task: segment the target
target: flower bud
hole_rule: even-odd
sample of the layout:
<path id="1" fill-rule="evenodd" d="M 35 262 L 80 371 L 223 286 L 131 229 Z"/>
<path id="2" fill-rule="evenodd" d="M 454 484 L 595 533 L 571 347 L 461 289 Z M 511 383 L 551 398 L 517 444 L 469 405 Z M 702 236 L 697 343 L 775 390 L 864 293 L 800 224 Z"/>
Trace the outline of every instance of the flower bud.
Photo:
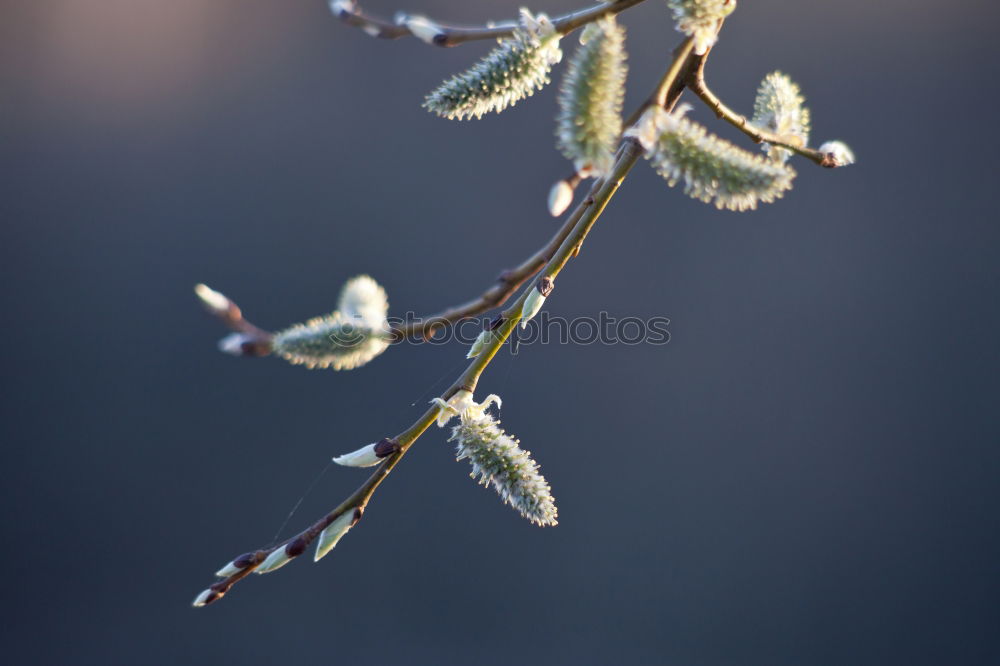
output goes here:
<path id="1" fill-rule="evenodd" d="M 210 288 L 202 282 L 195 286 L 195 293 L 205 307 L 213 314 L 217 316 L 222 316 L 228 313 L 231 306 L 231 301 L 224 295 Z"/>
<path id="2" fill-rule="evenodd" d="M 200 592 L 192 603 L 193 608 L 203 607 L 215 601 L 223 595 L 209 588 Z"/>
<path id="3" fill-rule="evenodd" d="M 548 197 L 548 209 L 551 216 L 556 217 L 560 217 L 567 209 L 571 204 L 573 200 L 574 190 L 570 183 L 566 179 L 556 182 L 551 188 Z"/>
<path id="4" fill-rule="evenodd" d="M 319 561 L 333 549 L 350 528 L 354 526 L 360 518 L 363 510 L 359 508 L 349 509 L 336 518 L 334 521 L 321 532 L 317 540 L 317 544 L 313 562 Z"/>
<path id="5" fill-rule="evenodd" d="M 353 467 L 371 467 L 382 461 L 375 454 L 375 444 L 373 443 L 354 451 L 331 459 L 339 465 Z"/>
<path id="6" fill-rule="evenodd" d="M 445 36 L 439 25 L 422 16 L 408 16 L 401 22 L 413 35 L 425 43 L 433 45 Z"/>
<path id="7" fill-rule="evenodd" d="M 477 357 L 485 346 L 489 343 L 493 336 L 493 332 L 488 329 L 482 331 L 471 346 L 467 354 L 466 358 L 470 359 Z"/>
<path id="8" fill-rule="evenodd" d="M 225 353 L 238 356 L 248 355 L 245 350 L 245 345 L 252 345 L 253 339 L 249 336 L 242 333 L 233 333 L 221 339 L 218 343 L 218 349 Z"/>
<path id="9" fill-rule="evenodd" d="M 260 574 L 270 573 L 282 567 L 292 560 L 292 556 L 288 554 L 286 544 L 279 547 L 275 550 L 255 569 L 255 573 Z"/>
<path id="10" fill-rule="evenodd" d="M 545 277 L 538 281 L 527 297 L 522 308 L 521 319 L 521 323 L 522 329 L 526 327 L 527 323 L 540 311 L 547 297 L 551 292 L 554 287 L 554 283 L 551 278 Z"/>
<path id="11" fill-rule="evenodd" d="M 331 11 L 334 15 L 342 18 L 347 15 L 353 14 L 355 10 L 355 6 L 353 0 L 330 0 L 329 5 Z"/>
<path id="12" fill-rule="evenodd" d="M 827 141 L 820 146 L 818 151 L 825 154 L 822 166 L 834 168 L 851 165 L 855 162 L 855 157 L 852 150 L 844 143 L 840 141 Z"/>
<path id="13" fill-rule="evenodd" d="M 340 465 L 355 467 L 370 467 L 378 464 L 385 458 L 400 450 L 400 446 L 398 442 L 390 438 L 386 438 L 378 442 L 370 444 L 356 451 L 333 458 L 334 462 Z"/>

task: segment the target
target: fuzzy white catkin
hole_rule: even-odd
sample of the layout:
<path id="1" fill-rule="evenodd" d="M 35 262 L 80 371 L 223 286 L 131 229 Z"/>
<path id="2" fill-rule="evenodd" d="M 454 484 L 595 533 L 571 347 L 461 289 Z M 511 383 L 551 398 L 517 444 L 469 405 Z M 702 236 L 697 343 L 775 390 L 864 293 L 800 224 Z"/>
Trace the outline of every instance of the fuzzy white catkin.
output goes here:
<path id="1" fill-rule="evenodd" d="M 756 94 L 752 124 L 787 139 L 795 141 L 801 146 L 808 145 L 810 126 L 810 111 L 803 106 L 804 100 L 799 87 L 786 75 L 777 71 L 769 74 L 763 79 Z M 761 147 L 773 159 L 784 162 L 791 156 L 791 151 L 785 148 L 763 143 Z"/>
<path id="2" fill-rule="evenodd" d="M 560 36 L 545 15 L 532 16 L 522 9 L 521 25 L 510 38 L 504 40 L 482 60 L 466 71 L 449 79 L 426 97 L 423 107 L 444 118 L 455 119 L 478 118 L 491 111 L 499 112 L 534 93 L 550 81 L 549 76 L 552 66 L 561 60 L 562 53 L 559 47 Z"/>
<path id="3" fill-rule="evenodd" d="M 707 203 L 713 203 L 719 208 L 740 211 L 756 208 L 759 202 L 771 203 L 789 190 L 796 172 L 788 166 L 742 149 L 710 133 L 702 126 L 683 117 L 689 107 L 683 105 L 671 114 L 657 107 L 646 112 L 636 127 L 626 133 L 638 139 L 646 151 L 646 156 L 657 171 L 673 186 L 683 179 L 685 194 Z"/>
<path id="4" fill-rule="evenodd" d="M 332 368 L 336 370 L 350 370 L 364 365 L 383 352 L 391 344 L 387 320 L 388 302 L 384 289 L 370 277 L 362 275 L 349 280 L 341 291 L 338 310 L 329 315 L 313 318 L 304 323 L 294 325 L 275 334 L 271 345 L 275 353 L 291 363 L 304 365 L 309 368 Z"/>
<path id="5" fill-rule="evenodd" d="M 667 4 L 673 12 L 677 30 L 694 38 L 694 54 L 703 55 L 715 43 L 718 21 L 725 17 L 735 9 L 737 0 L 668 0 Z"/>
<path id="6" fill-rule="evenodd" d="M 486 412 L 485 403 L 479 408 L 473 407 L 462 412 L 459 424 L 454 426 L 449 441 L 456 441 L 456 460 L 468 459 L 472 466 L 471 477 L 478 480 L 481 485 L 492 485 L 503 500 L 517 510 L 523 517 L 540 526 L 557 525 L 557 509 L 548 483 L 540 473 L 538 464 L 530 457 L 530 453 L 520 448 L 518 441 L 499 428 L 499 422 Z"/>
<path id="7" fill-rule="evenodd" d="M 557 144 L 562 153 L 573 162 L 577 170 L 601 177 L 611 169 L 615 149 L 621 130 L 621 112 L 624 96 L 626 73 L 624 42 L 625 32 L 616 22 L 612 15 L 587 26 L 581 37 L 581 44 L 571 58 L 561 85 L 558 101 L 560 109 L 557 119 Z"/>
<path id="8" fill-rule="evenodd" d="M 312 319 L 302 324 L 297 324 L 275 334 L 273 341 L 274 352 L 292 364 L 303 365 L 309 368 L 331 368 L 335 370 L 351 370 L 366 364 L 384 351 L 389 345 L 390 340 L 384 331 L 370 328 L 343 316 L 339 311 L 330 315 Z"/>
<path id="9" fill-rule="evenodd" d="M 361 320 L 371 328 L 380 328 L 386 320 L 389 306 L 386 292 L 374 279 L 367 275 L 360 275 L 347 281 L 341 291 L 338 302 L 338 310 L 347 317 Z"/>

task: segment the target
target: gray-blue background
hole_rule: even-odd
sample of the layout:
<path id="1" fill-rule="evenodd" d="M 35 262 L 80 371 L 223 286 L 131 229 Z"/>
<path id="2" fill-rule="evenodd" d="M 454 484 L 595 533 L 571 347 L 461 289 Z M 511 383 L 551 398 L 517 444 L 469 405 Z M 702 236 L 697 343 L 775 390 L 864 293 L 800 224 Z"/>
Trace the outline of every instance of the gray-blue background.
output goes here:
<path id="1" fill-rule="evenodd" d="M 330 557 L 242 583 L 219 605 L 195 612 L 188 603 L 229 557 L 266 542 L 328 457 L 401 430 L 420 413 L 435 380 L 456 376 L 465 350 L 458 345 L 394 348 L 360 371 L 307 371 L 278 361 L 233 359 L 214 351 L 222 330 L 199 310 L 190 287 L 202 280 L 235 298 L 255 322 L 274 328 L 331 309 L 344 279 L 367 271 L 387 287 L 394 313 L 433 311 L 470 297 L 545 241 L 556 227 L 543 208 L 548 185 L 567 170 L 552 144 L 553 87 L 502 115 L 471 123 L 446 123 L 419 108 L 423 93 L 480 56 L 489 45 L 437 50 L 414 41 L 378 42 L 333 20 L 322 0 L 6 0 L 0 10 L 0 265 L 2 302 L 0 639 L 6 664 L 627 664 L 740 665 L 986 664 L 998 659 L 998 288 L 996 12 L 987 1 L 741 2 L 709 64 L 709 79 L 729 104 L 749 111 L 759 78 L 780 67 L 802 84 L 814 113 L 814 139 L 844 138 L 857 150 L 859 165 L 830 173 L 801 161 L 794 191 L 753 214 L 721 213 L 671 190 L 642 163 L 632 174 L 546 306 L 553 315 L 667 316 L 673 341 L 665 346 L 533 346 L 493 363 L 480 388 L 504 395 L 503 421 L 541 461 L 561 509 L 557 529 L 535 529 L 469 479 L 440 430 L 427 433 L 376 496 L 363 521 Z M 647 94 L 677 37 L 660 0 L 628 12 L 631 107 Z M 365 6 L 386 16 L 404 8 L 469 23 L 513 15 L 517 2 L 371 1 Z M 291 527 L 302 527 L 356 487 L 365 473 L 333 468 L 305 501 Z M 550 0 L 532 9 L 561 13 L 576 3 Z"/>

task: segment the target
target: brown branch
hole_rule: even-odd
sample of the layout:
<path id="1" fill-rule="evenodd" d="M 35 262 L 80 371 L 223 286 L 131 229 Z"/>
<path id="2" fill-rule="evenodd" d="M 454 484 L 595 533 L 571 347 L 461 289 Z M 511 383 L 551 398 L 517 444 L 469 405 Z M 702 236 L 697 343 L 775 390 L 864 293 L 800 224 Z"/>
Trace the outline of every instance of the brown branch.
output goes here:
<path id="1" fill-rule="evenodd" d="M 821 166 L 829 168 L 839 166 L 837 160 L 830 154 L 804 146 L 798 137 L 784 136 L 753 125 L 749 119 L 726 106 L 708 87 L 705 78 L 704 72 L 707 55 L 700 57 L 696 66 L 689 71 L 685 83 L 689 89 L 714 111 L 717 116 L 731 124 L 758 143 L 764 142 L 787 149 Z"/>
<path id="2" fill-rule="evenodd" d="M 203 284 L 198 284 L 194 289 L 206 310 L 237 335 L 226 338 L 220 342 L 220 348 L 229 353 L 246 356 L 265 356 L 271 353 L 274 334 L 258 327 L 244 318 L 240 306 L 224 295 L 215 291 Z"/>
<path id="3" fill-rule="evenodd" d="M 416 36 L 406 22 L 411 19 L 423 20 L 428 25 L 429 34 L 418 37 L 425 42 L 443 47 L 449 47 L 472 41 L 498 39 L 511 36 L 517 27 L 517 22 L 506 22 L 477 27 L 465 27 L 444 25 L 403 13 L 398 14 L 393 22 L 367 13 L 353 0 L 330 0 L 331 12 L 350 26 L 359 28 L 372 37 L 384 39 L 396 39 L 409 36 Z M 605 2 L 552 19 L 553 24 L 559 33 L 565 34 L 609 14 L 616 14 L 640 3 L 645 0 L 619 0 L 615 2 Z"/>
<path id="4" fill-rule="evenodd" d="M 393 326 L 392 331 L 395 339 L 408 338 L 428 340 L 441 328 L 455 324 L 459 321 L 480 315 L 504 304 L 517 289 L 540 270 L 551 257 L 575 225 L 586 209 L 586 205 L 581 205 L 570 215 L 562 226 L 549 242 L 515 268 L 505 270 L 500 275 L 496 284 L 485 291 L 477 298 L 460 305 L 454 306 L 425 318 Z M 599 186 L 600 180 L 594 185 Z"/>
<path id="5" fill-rule="evenodd" d="M 582 206 L 570 215 L 556 234 L 541 248 L 514 268 L 505 270 L 499 276 L 496 284 L 487 289 L 477 298 L 426 317 L 393 325 L 390 330 L 394 342 L 410 339 L 428 340 L 437 332 L 462 320 L 480 315 L 504 304 L 517 289 L 540 270 L 551 257 L 587 208 Z M 226 351 L 246 356 L 265 356 L 271 354 L 273 333 L 260 329 L 243 318 L 240 308 L 232 301 L 217 292 L 212 293 L 227 300 L 225 307 L 213 307 L 202 294 L 200 287 L 196 289 L 206 309 L 230 329 L 242 334 L 238 339 L 225 338 Z M 601 181 L 597 180 L 594 187 L 599 187 Z"/>

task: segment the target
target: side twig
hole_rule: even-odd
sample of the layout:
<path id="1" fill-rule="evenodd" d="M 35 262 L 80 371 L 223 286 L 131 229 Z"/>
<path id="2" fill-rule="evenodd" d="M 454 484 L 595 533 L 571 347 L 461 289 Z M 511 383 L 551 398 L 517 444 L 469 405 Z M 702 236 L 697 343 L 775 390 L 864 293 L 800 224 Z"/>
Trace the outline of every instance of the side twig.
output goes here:
<path id="1" fill-rule="evenodd" d="M 586 210 L 586 206 L 580 206 L 570 215 L 550 241 L 515 268 L 506 270 L 499 275 L 497 283 L 482 293 L 478 298 L 417 320 L 396 325 L 391 329 L 395 339 L 408 338 L 429 339 L 440 329 L 454 324 L 462 320 L 477 316 L 504 304 L 509 298 L 527 280 L 538 273 L 555 252 Z"/>
<path id="2" fill-rule="evenodd" d="M 685 81 L 686 86 L 722 119 L 731 124 L 758 143 L 765 142 L 785 148 L 821 166 L 829 168 L 839 166 L 832 155 L 804 146 L 794 137 L 783 136 L 753 125 L 747 117 L 736 112 L 727 106 L 709 89 L 705 80 L 704 70 L 707 57 L 703 56 L 698 59 L 697 66 L 691 69 Z"/>
<path id="3" fill-rule="evenodd" d="M 265 356 L 271 353 L 274 334 L 258 327 L 244 318 L 240 307 L 230 299 L 222 294 L 214 291 L 203 284 L 196 285 L 196 291 L 207 311 L 227 327 L 240 335 L 231 337 L 236 338 L 235 343 L 239 345 L 239 350 L 228 350 L 246 356 Z"/>
<path id="4" fill-rule="evenodd" d="M 331 11 L 346 24 L 359 28 L 372 37 L 384 39 L 395 39 L 416 35 L 407 24 L 408 14 L 398 14 L 393 22 L 364 12 L 355 0 L 330 0 Z M 449 47 L 472 41 L 498 39 L 511 36 L 517 26 L 516 22 L 491 23 L 480 27 L 466 27 L 443 25 L 432 21 L 433 30 L 431 37 L 422 40 L 440 47 Z M 615 2 L 605 2 L 552 19 L 558 33 L 565 34 L 609 14 L 617 14 L 646 0 L 619 0 Z"/>

